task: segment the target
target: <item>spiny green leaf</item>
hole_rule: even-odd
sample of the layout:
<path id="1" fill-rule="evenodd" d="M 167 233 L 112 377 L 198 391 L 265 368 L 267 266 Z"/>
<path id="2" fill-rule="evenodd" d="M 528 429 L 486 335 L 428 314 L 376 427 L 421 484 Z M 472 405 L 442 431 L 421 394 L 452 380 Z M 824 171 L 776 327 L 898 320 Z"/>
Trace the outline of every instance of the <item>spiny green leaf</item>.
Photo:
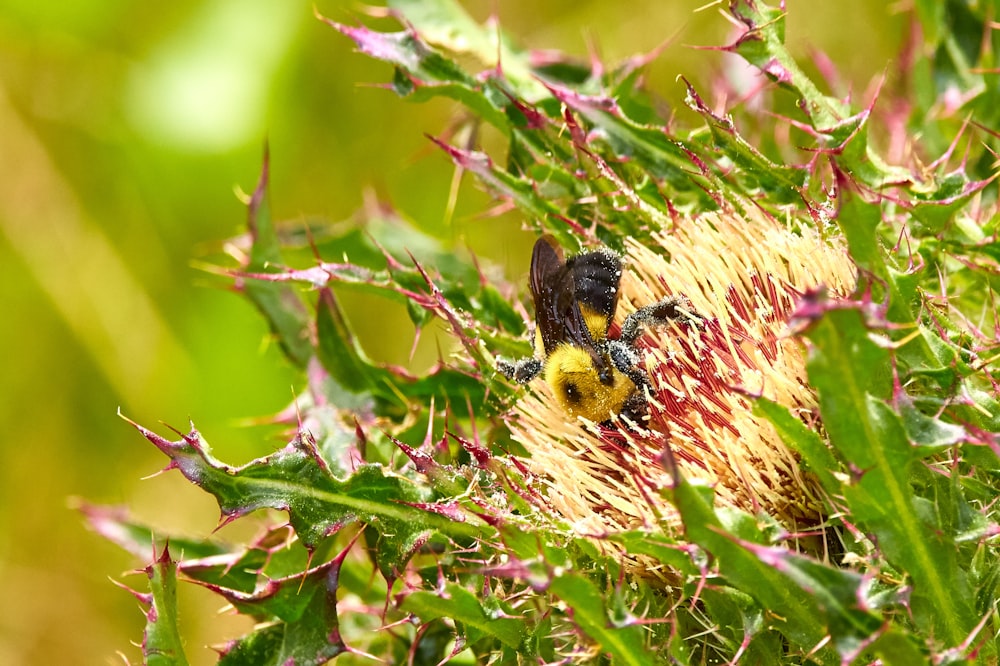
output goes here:
<path id="1" fill-rule="evenodd" d="M 283 652 L 285 640 L 285 627 L 281 624 L 269 624 L 254 630 L 247 634 L 230 642 L 224 649 L 223 653 L 218 663 L 222 666 L 250 666 L 274 664 L 281 664 L 275 659 Z"/>
<path id="2" fill-rule="evenodd" d="M 913 637 L 894 627 L 889 627 L 867 649 L 879 655 L 883 663 L 889 666 L 909 666 L 913 664 L 926 663 L 928 655 L 914 644 Z"/>
<path id="3" fill-rule="evenodd" d="M 971 181 L 963 171 L 955 171 L 931 182 L 936 187 L 933 192 L 922 193 L 910 210 L 914 220 L 912 227 L 915 235 L 926 235 L 931 236 L 939 234 L 949 225 L 953 223 L 958 213 L 967 207 L 971 199 L 980 193 L 987 185 L 988 181 Z"/>
<path id="4" fill-rule="evenodd" d="M 259 664 L 263 666 L 281 666 L 287 664 L 323 664 L 348 650 L 340 636 L 336 597 L 339 584 L 339 574 L 345 552 L 324 564 L 287 578 L 268 581 L 266 587 L 251 594 L 240 594 L 210 586 L 222 595 L 239 610 L 260 620 L 278 618 L 277 624 L 234 641 L 227 647 L 219 663 L 228 666 Z"/>
<path id="5" fill-rule="evenodd" d="M 727 534 L 713 507 L 713 495 L 709 489 L 694 485 L 678 475 L 675 480 L 672 496 L 683 522 L 686 537 L 716 557 L 720 572 L 730 584 L 755 598 L 775 616 L 774 626 L 805 652 L 809 652 L 823 641 L 828 632 L 821 619 L 820 606 L 815 596 L 796 586 L 776 567 L 758 557 Z M 830 662 L 833 656 L 822 650 L 813 657 L 824 663 Z"/>
<path id="6" fill-rule="evenodd" d="M 141 559 L 148 561 L 155 559 L 155 549 L 164 549 L 167 539 L 157 533 L 149 526 L 133 519 L 126 508 L 121 506 L 107 506 L 81 502 L 77 508 L 95 532 Z M 213 540 L 188 538 L 177 536 L 170 536 L 169 541 L 175 553 L 182 553 L 181 557 L 196 558 L 205 558 L 231 553 L 231 547 Z"/>
<path id="7" fill-rule="evenodd" d="M 321 17 L 323 21 L 354 41 L 362 52 L 395 65 L 397 69 L 393 84 L 394 91 L 417 102 L 440 96 L 451 98 L 464 104 L 475 114 L 506 134 L 510 132 L 510 122 L 505 109 L 511 102 L 504 95 L 488 94 L 491 83 L 481 84 L 463 70 L 453 61 L 425 42 L 419 33 L 410 30 L 396 33 L 381 33 L 362 27 L 346 26 Z M 415 17 L 422 23 L 433 23 L 435 18 L 425 15 Z M 471 20 L 463 23 L 471 29 L 466 34 L 479 34 Z M 528 79 L 528 87 L 539 89 L 538 82 Z M 418 3 L 411 5 L 413 9 L 430 9 Z M 512 60 L 512 70 L 516 68 Z"/>
<path id="8" fill-rule="evenodd" d="M 707 586 L 698 593 L 704 602 L 707 613 L 718 626 L 721 634 L 725 637 L 731 652 L 735 653 L 740 645 L 747 639 L 753 640 L 767 630 L 763 608 L 753 597 L 731 586 Z"/>
<path id="9" fill-rule="evenodd" d="M 750 549 L 766 561 L 770 561 L 788 577 L 804 590 L 814 595 L 838 650 L 843 655 L 850 655 L 856 652 L 881 628 L 883 620 L 867 606 L 867 582 L 864 577 L 856 573 L 831 566 L 781 548 L 772 548 L 750 545 Z"/>
<path id="10" fill-rule="evenodd" d="M 959 645 L 973 628 L 977 620 L 971 610 L 965 576 L 958 566 L 952 537 L 924 513 L 920 512 L 910 484 L 910 470 L 919 453 L 911 444 L 899 415 L 881 400 L 888 397 L 890 385 L 885 370 L 890 362 L 888 350 L 873 343 L 857 309 L 831 309 L 805 333 L 814 344 L 809 355 L 808 368 L 810 379 L 819 394 L 821 412 L 833 445 L 839 453 L 860 475 L 844 493 L 855 519 L 876 535 L 879 545 L 889 560 L 912 577 L 914 582 L 913 603 L 916 617 L 950 646 Z M 946 513 L 950 510 L 947 506 L 939 508 Z"/>
<path id="11" fill-rule="evenodd" d="M 608 541 L 621 544 L 627 552 L 633 555 L 648 555 L 676 571 L 695 576 L 697 572 L 692 562 L 691 556 L 688 551 L 689 547 L 662 534 L 650 533 L 642 531 L 635 530 L 610 534 L 606 537 Z"/>
<path id="12" fill-rule="evenodd" d="M 474 85 L 474 79 L 454 62 L 446 58 L 425 43 L 417 32 L 410 30 L 395 33 L 377 32 L 364 27 L 353 27 L 340 24 L 320 16 L 319 18 L 332 27 L 353 40 L 360 50 L 367 55 L 395 64 L 417 77 L 420 83 L 442 83 L 455 82 L 470 86 Z"/>
<path id="13" fill-rule="evenodd" d="M 544 95 L 544 90 L 537 80 L 537 74 L 529 64 L 529 53 L 515 46 L 497 26 L 483 26 L 476 24 L 460 4 L 451 0 L 390 0 L 389 5 L 404 14 L 409 22 L 430 42 L 437 44 L 455 53 L 472 55 L 478 58 L 484 69 L 492 65 L 502 65 L 505 77 L 513 84 L 519 96 L 532 101 Z"/>
<path id="14" fill-rule="evenodd" d="M 439 618 L 450 618 L 461 625 L 461 631 L 468 634 L 470 644 L 485 637 L 494 638 L 510 648 L 519 648 L 528 632 L 524 620 L 505 616 L 507 612 L 501 608 L 489 609 L 480 600 L 478 596 L 457 583 L 447 583 L 444 588 L 435 592 L 417 591 L 407 594 L 402 603 L 402 609 L 415 614 L 426 623 Z"/>
<path id="15" fill-rule="evenodd" d="M 808 178 L 808 171 L 801 167 L 786 166 L 774 163 L 753 146 L 737 132 L 732 119 L 718 116 L 704 103 L 692 86 L 688 84 L 687 100 L 690 107 L 702 116 L 706 122 L 712 138 L 711 145 L 715 152 L 726 157 L 739 167 L 734 176 L 745 182 L 744 189 L 745 194 L 752 194 L 759 190 L 767 192 L 775 203 L 789 203 L 799 199 Z"/>
<path id="16" fill-rule="evenodd" d="M 836 219 L 847 243 L 854 263 L 861 269 L 882 277 L 887 275 L 885 253 L 877 232 L 882 220 L 879 206 L 867 202 L 847 188 L 841 190 L 840 211 Z"/>
<path id="17" fill-rule="evenodd" d="M 609 97 L 597 95 L 583 95 L 572 90 L 553 87 L 552 92 L 561 102 L 574 110 L 596 133 L 579 147 L 586 148 L 596 140 L 605 141 L 617 159 L 607 161 L 608 165 L 634 160 L 646 175 L 658 181 L 667 180 L 675 194 L 681 192 L 700 189 L 697 184 L 706 178 L 703 174 L 692 173 L 696 166 L 690 146 L 670 136 L 661 125 L 643 125 L 628 117 L 615 100 Z M 703 193 L 702 205 L 711 201 Z"/>
<path id="18" fill-rule="evenodd" d="M 614 624 L 606 601 L 594 583 L 587 578 L 575 572 L 556 573 L 549 585 L 549 591 L 556 595 L 569 606 L 571 619 L 582 632 L 597 644 L 602 652 L 609 654 L 616 664 L 644 665 L 649 663 L 649 652 L 645 645 L 642 627 L 633 622 Z"/>
<path id="19" fill-rule="evenodd" d="M 131 519 L 122 508 L 84 504 L 80 509 L 93 529 L 125 549 L 144 559 L 152 559 L 155 548 L 163 549 L 168 542 L 180 559 L 176 567 L 182 574 L 196 581 L 216 584 L 231 589 L 245 592 L 252 591 L 262 573 L 272 577 L 280 577 L 302 569 L 310 559 L 310 554 L 299 542 L 288 544 L 288 528 L 282 527 L 267 531 L 247 546 L 232 545 L 217 539 L 197 539 L 176 535 L 167 537 L 144 524 Z"/>
<path id="20" fill-rule="evenodd" d="M 427 405 L 432 397 L 444 398 L 453 397 L 463 402 L 468 400 L 475 404 L 485 404 L 485 386 L 477 376 L 441 365 L 421 377 L 414 377 L 397 368 L 382 367 L 371 362 L 358 344 L 330 289 L 320 291 L 317 315 L 318 358 L 335 381 L 352 393 L 376 398 L 376 413 L 401 418 L 408 408 L 410 400 Z"/>
<path id="21" fill-rule="evenodd" d="M 744 24 L 745 31 L 728 50 L 737 53 L 780 84 L 792 87 L 801 95 L 814 125 L 822 131 L 837 125 L 846 114 L 844 105 L 822 94 L 812 81 L 807 77 L 784 47 L 786 25 L 784 8 L 774 7 L 750 0 L 738 0 L 731 3 L 730 10 L 736 18 Z"/>
<path id="22" fill-rule="evenodd" d="M 147 595 L 138 595 L 148 606 L 146 613 L 147 622 L 143 642 L 144 663 L 153 666 L 184 666 L 188 663 L 184 652 L 178 624 L 176 588 L 176 562 L 171 559 L 168 546 L 164 546 L 160 556 L 144 570 L 149 579 L 151 593 Z"/>
<path id="23" fill-rule="evenodd" d="M 287 357 L 299 367 L 304 367 L 313 354 L 308 334 L 308 313 L 302 301 L 290 286 L 286 285 L 249 281 L 242 285 L 242 290 L 264 315 Z M 244 267 L 247 272 L 268 272 L 281 266 L 281 249 L 271 216 L 268 198 L 268 177 L 269 163 L 265 152 L 264 163 L 259 181 L 248 205 L 248 225 L 252 240 L 252 245 L 248 264 Z"/>
<path id="24" fill-rule="evenodd" d="M 213 458 L 200 434 L 194 429 L 174 443 L 138 425 L 132 424 L 150 441 L 171 459 L 171 467 L 176 467 L 191 481 L 216 497 L 227 522 L 260 508 L 270 508 L 288 511 L 291 525 L 307 547 L 315 547 L 322 539 L 345 525 L 359 521 L 366 523 L 394 542 L 409 543 L 418 532 L 437 529 L 453 537 L 470 537 L 484 534 L 484 524 L 472 514 L 462 523 L 406 505 L 431 499 L 428 491 L 378 465 L 362 465 L 346 481 L 334 478 L 308 437 L 298 437 L 281 451 L 238 468 L 229 467 Z"/>
<path id="25" fill-rule="evenodd" d="M 908 438 L 915 444 L 929 449 L 925 453 L 953 446 L 965 440 L 967 431 L 961 426 L 945 422 L 938 418 L 928 416 L 920 411 L 909 401 L 902 401 L 899 409 Z"/>
<path id="26" fill-rule="evenodd" d="M 841 484 L 835 474 L 841 468 L 840 464 L 820 437 L 814 430 L 810 429 L 799 419 L 794 417 L 787 408 L 763 397 L 758 397 L 754 403 L 754 413 L 765 417 L 775 427 L 785 444 L 802 456 L 808 470 L 815 474 L 830 495 L 837 495 Z"/>
<path id="27" fill-rule="evenodd" d="M 535 185 L 532 181 L 517 176 L 497 167 L 492 158 L 482 152 L 460 149 L 435 140 L 437 144 L 449 154 L 456 165 L 478 177 L 482 183 L 498 195 L 508 198 L 520 208 L 537 219 L 559 218 L 560 210 L 537 192 Z"/>

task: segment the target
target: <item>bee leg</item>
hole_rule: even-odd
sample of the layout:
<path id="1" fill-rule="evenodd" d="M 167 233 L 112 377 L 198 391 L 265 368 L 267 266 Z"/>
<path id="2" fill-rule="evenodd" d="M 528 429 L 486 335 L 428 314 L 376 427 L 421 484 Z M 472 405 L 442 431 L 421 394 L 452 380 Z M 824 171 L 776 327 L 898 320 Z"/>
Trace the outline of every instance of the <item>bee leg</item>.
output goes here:
<path id="1" fill-rule="evenodd" d="M 646 392 L 653 390 L 648 376 L 641 365 L 639 356 L 632 346 L 619 340 L 607 341 L 606 350 L 615 367 L 632 381 L 636 389 L 626 402 L 620 414 L 638 424 L 642 422 L 642 420 L 646 413 Z"/>
<path id="2" fill-rule="evenodd" d="M 621 412 L 621 416 L 629 420 L 640 427 L 646 427 L 647 413 L 647 403 L 644 391 L 641 388 L 633 394 L 625 404 Z"/>
<path id="3" fill-rule="evenodd" d="M 627 344 L 632 345 L 641 335 L 643 326 L 650 326 L 663 324 L 675 320 L 686 321 L 698 326 L 702 325 L 704 318 L 690 310 L 687 299 L 677 296 L 665 298 L 655 303 L 643 307 L 628 316 L 623 323 L 619 339 Z"/>
<path id="4" fill-rule="evenodd" d="M 640 358 L 630 342 L 626 343 L 620 339 L 606 342 L 606 347 L 602 347 L 607 353 L 615 367 L 629 378 L 636 386 L 640 393 L 644 386 L 649 386 L 648 378 L 640 366 Z"/>
<path id="5" fill-rule="evenodd" d="M 533 358 L 526 358 L 514 362 L 498 359 L 496 363 L 496 367 L 498 371 L 509 379 L 522 384 L 529 382 L 538 376 L 541 372 L 543 368 L 543 364 L 539 359 Z"/>

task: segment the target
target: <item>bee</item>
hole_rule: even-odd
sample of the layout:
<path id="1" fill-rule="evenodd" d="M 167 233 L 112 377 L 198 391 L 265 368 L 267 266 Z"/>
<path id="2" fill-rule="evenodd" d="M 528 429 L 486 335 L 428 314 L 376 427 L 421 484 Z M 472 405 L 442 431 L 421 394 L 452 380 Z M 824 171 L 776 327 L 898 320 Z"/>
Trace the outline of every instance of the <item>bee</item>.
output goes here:
<path id="1" fill-rule="evenodd" d="M 512 362 L 499 359 L 497 369 L 508 378 L 519 383 L 527 383 L 541 375 L 551 388 L 557 402 L 572 417 L 581 416 L 596 422 L 608 422 L 617 414 L 638 423 L 645 413 L 647 389 L 651 388 L 650 381 L 641 364 L 636 345 L 644 326 L 661 325 L 675 320 L 684 321 L 700 326 L 704 318 L 690 311 L 684 297 L 669 297 L 643 307 L 626 317 L 616 340 L 608 337 L 617 308 L 623 267 L 621 257 L 607 249 L 582 253 L 565 260 L 562 249 L 553 237 L 545 235 L 537 241 L 532 252 L 529 281 L 535 309 L 534 357 Z"/>

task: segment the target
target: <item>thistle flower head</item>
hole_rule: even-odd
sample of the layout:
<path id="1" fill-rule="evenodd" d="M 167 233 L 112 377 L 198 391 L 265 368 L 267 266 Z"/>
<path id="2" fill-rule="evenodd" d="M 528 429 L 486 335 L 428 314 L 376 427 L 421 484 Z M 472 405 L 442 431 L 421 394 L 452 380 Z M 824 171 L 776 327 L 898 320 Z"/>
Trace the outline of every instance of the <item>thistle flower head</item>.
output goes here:
<path id="1" fill-rule="evenodd" d="M 638 343 L 651 382 L 647 429 L 611 428 L 568 418 L 539 382 L 538 393 L 522 399 L 509 420 L 514 437 L 531 453 L 525 465 L 547 485 L 546 508 L 569 522 L 577 532 L 587 536 L 678 521 L 659 491 L 671 481 L 660 460 L 668 445 L 685 477 L 713 483 L 718 504 L 753 511 L 762 509 L 792 528 L 817 524 L 822 518 L 818 487 L 767 421 L 752 414 L 752 395 L 762 395 L 788 408 L 805 420 L 816 419 L 816 399 L 807 382 L 804 355 L 800 343 L 786 335 L 786 323 L 799 294 L 821 284 L 835 294 L 847 295 L 855 285 L 855 269 L 840 238 L 823 238 L 812 225 L 780 221 L 756 211 L 738 214 L 733 211 L 707 214 L 683 222 L 676 229 L 655 234 L 652 246 L 626 241 L 626 271 L 622 278 L 618 322 L 634 309 L 668 296 L 686 296 L 693 311 L 706 318 L 704 327 L 676 323 L 648 331 Z"/>

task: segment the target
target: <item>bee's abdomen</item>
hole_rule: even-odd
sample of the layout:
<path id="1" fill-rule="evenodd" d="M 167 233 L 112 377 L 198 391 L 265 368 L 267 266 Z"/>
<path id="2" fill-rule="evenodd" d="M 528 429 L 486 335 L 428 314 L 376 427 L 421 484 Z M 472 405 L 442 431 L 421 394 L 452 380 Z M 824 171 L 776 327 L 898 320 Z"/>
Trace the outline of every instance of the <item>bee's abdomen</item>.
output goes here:
<path id="1" fill-rule="evenodd" d="M 567 261 L 567 267 L 571 269 L 575 285 L 575 296 L 582 310 L 589 309 L 604 319 L 603 324 L 605 333 L 616 311 L 622 270 L 621 259 L 610 251 L 596 251 L 576 256 Z"/>

